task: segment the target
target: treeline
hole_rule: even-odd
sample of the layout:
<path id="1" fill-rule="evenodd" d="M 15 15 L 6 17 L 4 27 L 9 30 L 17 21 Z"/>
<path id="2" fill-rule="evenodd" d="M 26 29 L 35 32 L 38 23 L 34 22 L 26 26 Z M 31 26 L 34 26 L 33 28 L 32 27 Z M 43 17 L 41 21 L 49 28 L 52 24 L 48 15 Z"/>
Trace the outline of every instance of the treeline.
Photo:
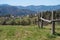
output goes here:
<path id="1" fill-rule="evenodd" d="M 0 16 L 0 25 L 37 25 L 38 23 L 39 21 L 40 23 L 40 13 L 43 13 L 43 18 L 51 20 L 51 18 L 52 14 L 51 16 L 52 12 L 50 11 L 47 11 L 43 12 L 39 12 L 35 14 L 32 14 L 23 16 L 19 16 L 15 17 L 9 14 L 4 16 Z M 55 17 L 56 19 L 60 19 L 60 11 L 55 11 Z M 44 22 L 45 26 L 46 25 L 50 23 Z M 38 18 L 39 16 L 39 20 Z"/>
<path id="2" fill-rule="evenodd" d="M 1 17 L 0 18 L 0 25 L 30 25 L 34 24 L 37 18 L 37 15 L 36 17 L 32 16 L 29 16 L 28 14 L 28 16 L 16 17 L 8 15 Z"/>

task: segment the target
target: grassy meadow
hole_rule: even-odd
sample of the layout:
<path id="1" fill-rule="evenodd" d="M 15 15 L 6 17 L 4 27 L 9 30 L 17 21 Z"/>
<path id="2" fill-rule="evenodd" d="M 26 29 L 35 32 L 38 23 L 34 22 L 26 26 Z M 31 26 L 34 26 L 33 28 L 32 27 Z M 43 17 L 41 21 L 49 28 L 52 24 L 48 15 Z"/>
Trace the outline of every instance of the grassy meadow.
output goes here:
<path id="1" fill-rule="evenodd" d="M 51 25 L 46 26 L 45 25 L 43 29 L 40 28 L 40 30 L 37 25 L 31 25 L 27 26 L 15 25 L 0 25 L 0 40 L 60 40 L 60 24 L 59 27 L 57 24 L 56 27 L 56 35 L 52 35 L 51 32 Z"/>

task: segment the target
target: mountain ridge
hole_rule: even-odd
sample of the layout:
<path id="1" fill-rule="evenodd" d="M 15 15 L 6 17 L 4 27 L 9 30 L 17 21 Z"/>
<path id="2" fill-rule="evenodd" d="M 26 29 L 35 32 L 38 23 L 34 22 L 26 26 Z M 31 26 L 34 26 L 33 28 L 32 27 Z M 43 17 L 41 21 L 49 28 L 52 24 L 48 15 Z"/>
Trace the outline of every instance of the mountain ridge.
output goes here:
<path id="1" fill-rule="evenodd" d="M 14 6 L 6 4 L 1 4 L 0 7 L 0 15 L 4 15 L 9 14 L 17 16 L 16 15 L 18 16 L 19 14 L 19 16 L 24 15 L 33 14 L 37 12 L 37 11 L 41 12 L 42 11 L 51 11 L 60 9 L 60 5 L 49 6 L 43 5 L 36 6 L 32 5 L 28 6 Z"/>

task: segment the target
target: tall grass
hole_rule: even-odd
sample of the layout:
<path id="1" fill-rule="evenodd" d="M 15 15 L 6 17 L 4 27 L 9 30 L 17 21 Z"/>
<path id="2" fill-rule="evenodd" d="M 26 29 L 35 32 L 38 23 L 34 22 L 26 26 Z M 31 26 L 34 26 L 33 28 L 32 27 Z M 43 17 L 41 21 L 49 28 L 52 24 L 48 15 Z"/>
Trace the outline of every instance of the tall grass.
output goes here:
<path id="1" fill-rule="evenodd" d="M 60 29 L 57 29 L 58 28 L 60 28 L 59 26 L 56 27 L 56 31 L 56 35 L 52 35 L 51 33 L 51 29 L 50 25 L 48 26 L 44 26 L 44 28 L 42 30 L 41 28 L 39 29 L 37 25 L 32 26 L 34 25 L 27 26 L 15 25 L 0 25 L 0 40 L 60 40 L 60 37 L 57 33 L 60 33 L 59 30 L 60 32 Z"/>

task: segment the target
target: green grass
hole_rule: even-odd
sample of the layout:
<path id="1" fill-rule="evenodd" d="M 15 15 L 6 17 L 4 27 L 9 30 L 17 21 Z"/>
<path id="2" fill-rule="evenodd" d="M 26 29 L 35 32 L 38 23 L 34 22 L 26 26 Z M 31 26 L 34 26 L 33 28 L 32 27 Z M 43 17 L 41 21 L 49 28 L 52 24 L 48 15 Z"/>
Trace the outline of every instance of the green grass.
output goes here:
<path id="1" fill-rule="evenodd" d="M 60 33 L 60 26 L 56 25 L 56 35 L 52 35 L 51 32 L 51 26 L 50 25 L 48 26 L 44 26 L 44 28 L 42 30 L 40 27 L 40 29 L 36 26 L 33 25 L 27 26 L 13 25 L 15 26 L 9 25 L 0 25 L 0 40 L 60 40 L 60 35 L 59 37 Z"/>

